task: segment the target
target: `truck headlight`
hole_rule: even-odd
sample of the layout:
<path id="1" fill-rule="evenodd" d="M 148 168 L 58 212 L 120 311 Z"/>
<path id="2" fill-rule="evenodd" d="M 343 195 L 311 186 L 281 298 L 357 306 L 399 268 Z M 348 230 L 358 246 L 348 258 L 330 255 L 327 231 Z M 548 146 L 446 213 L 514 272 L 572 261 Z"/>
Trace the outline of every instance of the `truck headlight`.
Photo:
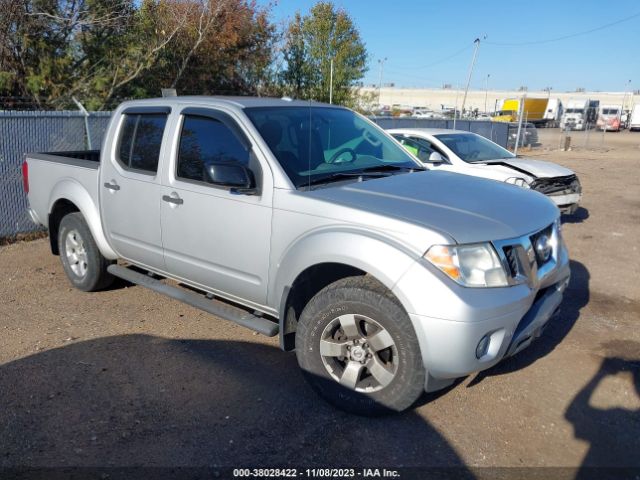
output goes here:
<path id="1" fill-rule="evenodd" d="M 503 267 L 493 247 L 489 243 L 457 245 L 434 245 L 423 255 L 429 262 L 459 284 L 468 287 L 499 287 L 508 286 L 506 275 Z"/>
<path id="2" fill-rule="evenodd" d="M 514 185 L 525 188 L 529 188 L 529 184 L 528 183 L 524 178 L 518 177 L 510 177 L 505 180 L 505 183 L 513 184 Z"/>

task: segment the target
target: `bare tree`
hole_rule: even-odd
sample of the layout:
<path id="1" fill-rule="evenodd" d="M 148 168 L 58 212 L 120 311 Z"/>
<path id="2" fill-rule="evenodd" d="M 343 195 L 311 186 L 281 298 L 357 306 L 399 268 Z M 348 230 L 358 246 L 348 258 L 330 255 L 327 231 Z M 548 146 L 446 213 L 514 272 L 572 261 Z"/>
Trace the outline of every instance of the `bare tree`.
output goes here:
<path id="1" fill-rule="evenodd" d="M 195 36 L 193 37 L 191 45 L 178 67 L 176 74 L 170 88 L 175 88 L 178 82 L 184 73 L 190 61 L 209 33 L 221 19 L 222 15 L 233 3 L 228 0 L 199 0 L 193 3 L 197 12 L 197 21 L 195 24 Z"/>

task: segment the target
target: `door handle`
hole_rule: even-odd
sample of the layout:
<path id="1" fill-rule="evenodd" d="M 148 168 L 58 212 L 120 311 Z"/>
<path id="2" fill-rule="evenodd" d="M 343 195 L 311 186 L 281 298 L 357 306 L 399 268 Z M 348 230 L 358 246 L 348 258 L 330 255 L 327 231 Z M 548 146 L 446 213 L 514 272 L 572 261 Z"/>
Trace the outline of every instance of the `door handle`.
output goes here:
<path id="1" fill-rule="evenodd" d="M 167 195 L 163 195 L 162 198 L 163 201 L 177 205 L 180 205 L 184 203 L 184 200 L 178 197 L 174 197 Z"/>
<path id="2" fill-rule="evenodd" d="M 108 182 L 104 182 L 104 187 L 111 190 L 116 191 L 120 190 L 120 186 L 114 183 L 114 184 Z"/>

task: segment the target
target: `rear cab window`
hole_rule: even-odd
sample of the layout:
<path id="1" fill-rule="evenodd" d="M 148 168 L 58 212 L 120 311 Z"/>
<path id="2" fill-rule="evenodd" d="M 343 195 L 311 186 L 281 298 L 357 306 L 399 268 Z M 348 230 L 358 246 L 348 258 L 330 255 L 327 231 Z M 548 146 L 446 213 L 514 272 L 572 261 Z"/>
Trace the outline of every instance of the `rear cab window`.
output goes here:
<path id="1" fill-rule="evenodd" d="M 157 172 L 161 148 L 168 115 L 168 109 L 149 109 L 149 111 L 132 109 L 124 112 L 124 117 L 121 128 L 118 148 L 116 156 L 118 162 L 123 169 L 154 176 Z"/>

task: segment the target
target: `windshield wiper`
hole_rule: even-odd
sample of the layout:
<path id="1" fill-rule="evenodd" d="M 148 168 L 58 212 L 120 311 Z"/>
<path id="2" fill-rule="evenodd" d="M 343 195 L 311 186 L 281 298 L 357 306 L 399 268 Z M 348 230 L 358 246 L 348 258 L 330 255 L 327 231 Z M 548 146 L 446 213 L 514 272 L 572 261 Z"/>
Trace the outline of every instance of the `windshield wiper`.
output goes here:
<path id="1" fill-rule="evenodd" d="M 356 171 L 354 172 L 337 172 L 327 175 L 311 179 L 300 186 L 310 186 L 317 185 L 355 178 L 377 178 L 389 176 L 392 174 L 380 172 L 372 172 Z"/>
<path id="2" fill-rule="evenodd" d="M 415 166 L 417 167 L 411 167 L 394 165 L 390 164 L 385 164 L 383 165 L 378 165 L 370 167 L 365 168 L 360 171 L 365 172 L 382 172 L 397 171 L 399 170 L 412 172 L 417 171 L 422 171 L 426 170 L 426 168 Z"/>
<path id="3" fill-rule="evenodd" d="M 389 165 L 378 165 L 355 171 L 336 172 L 323 176 L 311 179 L 307 182 L 301 185 L 301 187 L 319 185 L 349 179 L 357 178 L 361 179 L 366 178 L 379 178 L 393 175 L 393 171 L 406 171 L 410 172 L 427 170 L 419 167 L 414 168 L 405 166 Z"/>

